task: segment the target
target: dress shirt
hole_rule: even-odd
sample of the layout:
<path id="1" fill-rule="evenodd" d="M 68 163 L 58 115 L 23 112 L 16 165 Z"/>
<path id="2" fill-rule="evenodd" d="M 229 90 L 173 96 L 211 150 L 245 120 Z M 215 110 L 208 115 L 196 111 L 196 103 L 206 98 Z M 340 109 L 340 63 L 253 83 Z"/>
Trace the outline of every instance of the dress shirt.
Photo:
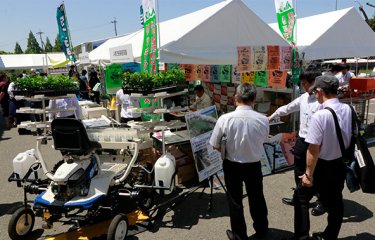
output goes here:
<path id="1" fill-rule="evenodd" d="M 13 92 L 15 89 L 15 82 L 11 82 L 8 87 L 7 91 L 9 95 L 9 96 L 12 100 L 14 98 L 14 94 Z"/>
<path id="2" fill-rule="evenodd" d="M 320 149 L 319 158 L 326 160 L 332 160 L 340 158 L 342 155 L 335 127 L 334 119 L 332 114 L 328 109 L 323 109 L 313 114 L 311 121 L 305 141 L 312 144 L 320 145 Z M 352 123 L 351 108 L 346 104 L 340 103 L 338 99 L 334 98 L 324 102 L 322 108 L 328 107 L 332 108 L 335 112 L 337 116 L 339 124 L 343 137 L 344 145 L 347 149 L 349 146 L 352 134 Z"/>
<path id="3" fill-rule="evenodd" d="M 310 121 L 313 114 L 318 111 L 321 107 L 321 106 L 316 99 L 314 95 L 310 95 L 309 93 L 304 93 L 299 97 L 294 100 L 290 103 L 281 107 L 280 107 L 272 114 L 270 118 L 272 119 L 276 117 L 289 115 L 290 114 L 295 112 L 300 111 L 300 118 L 299 137 L 304 138 L 306 138 L 307 133 Z"/>
<path id="4" fill-rule="evenodd" d="M 200 97 L 196 96 L 196 100 L 195 101 L 190 107 L 192 109 L 198 110 L 203 109 L 207 107 L 212 106 L 212 101 L 210 97 L 205 93 L 202 93 L 204 94 Z"/>
<path id="5" fill-rule="evenodd" d="M 132 112 L 128 107 L 139 107 L 139 102 L 137 105 L 136 100 L 139 100 L 137 99 L 132 99 L 129 94 L 124 94 L 122 89 L 121 89 L 116 92 L 116 103 L 117 105 L 121 105 L 121 112 L 120 114 L 122 118 L 137 118 L 141 117 L 141 113 Z"/>
<path id="6" fill-rule="evenodd" d="M 49 119 L 50 121 L 54 119 L 55 118 L 61 118 L 71 116 L 75 114 L 76 114 L 77 119 L 81 119 L 81 110 L 77 99 L 76 96 L 72 96 L 74 97 L 60 99 L 52 100 L 49 101 L 49 108 L 52 109 L 61 109 L 62 111 L 55 113 L 50 113 L 49 115 Z M 74 108 L 77 110 L 73 111 L 63 111 L 69 108 Z"/>
<path id="7" fill-rule="evenodd" d="M 222 115 L 217 121 L 209 142 L 213 147 L 218 148 L 221 146 L 221 141 L 224 135 L 226 139 L 226 159 L 235 162 L 243 163 L 258 162 L 260 159 L 264 150 L 263 144 L 267 139 L 269 132 L 269 121 L 265 116 L 255 111 L 249 106 L 238 106 L 235 111 Z"/>

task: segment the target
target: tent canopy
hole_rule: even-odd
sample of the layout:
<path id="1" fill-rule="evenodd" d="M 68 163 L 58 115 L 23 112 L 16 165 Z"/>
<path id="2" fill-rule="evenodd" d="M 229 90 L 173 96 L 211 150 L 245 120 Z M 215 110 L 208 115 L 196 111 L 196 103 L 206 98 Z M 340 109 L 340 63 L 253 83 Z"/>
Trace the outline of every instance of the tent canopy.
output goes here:
<path id="1" fill-rule="evenodd" d="M 0 70 L 15 69 L 24 69 L 37 68 L 41 68 L 45 67 L 46 63 L 46 56 L 47 54 L 47 66 L 49 67 L 57 63 L 63 62 L 67 59 L 66 58 L 64 53 L 49 53 L 45 54 L 18 54 L 0 55 Z"/>
<path id="2" fill-rule="evenodd" d="M 305 53 L 304 58 L 308 60 L 342 58 L 375 56 L 375 33 L 368 25 L 355 9 L 353 7 L 345 9 L 297 19 L 297 29 L 296 33 L 297 39 L 297 45 L 301 53 Z M 281 35 L 277 23 L 269 24 L 275 31 Z"/>
<path id="3" fill-rule="evenodd" d="M 250 10 L 241 0 L 227 0 L 222 2 L 189 14 L 165 21 L 160 23 L 160 61 L 168 63 L 205 64 L 237 64 L 237 46 L 258 46 L 273 45 L 288 46 L 288 43 L 278 35 L 265 23 Z M 91 52 L 89 56 L 91 62 L 101 62 L 109 63 L 109 48 L 127 44 L 131 44 L 135 61 L 139 61 L 142 53 L 143 37 L 143 29 L 134 33 L 109 40 L 96 49 Z"/>

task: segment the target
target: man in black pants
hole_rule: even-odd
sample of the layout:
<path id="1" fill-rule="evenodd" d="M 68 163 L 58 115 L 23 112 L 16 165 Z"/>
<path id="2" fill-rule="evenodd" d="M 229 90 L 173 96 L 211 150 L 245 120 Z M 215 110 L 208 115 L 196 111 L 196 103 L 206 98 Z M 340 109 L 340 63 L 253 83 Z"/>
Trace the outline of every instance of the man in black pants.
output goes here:
<path id="1" fill-rule="evenodd" d="M 235 111 L 223 115 L 218 119 L 209 142 L 215 149 L 220 149 L 222 144 L 227 153 L 223 162 L 223 168 L 227 190 L 228 203 L 230 214 L 231 230 L 227 230 L 228 238 L 232 240 L 248 240 L 247 229 L 243 211 L 243 205 L 242 201 L 243 195 L 243 183 L 245 183 L 250 209 L 250 213 L 254 222 L 253 225 L 257 237 L 262 238 L 268 233 L 268 212 L 263 192 L 263 179 L 260 160 L 263 150 L 263 144 L 267 138 L 269 133 L 269 122 L 267 118 L 253 110 L 256 97 L 256 90 L 253 84 L 242 84 L 237 87 L 236 102 L 237 107 Z M 225 145 L 222 142 L 223 137 L 226 138 Z"/>
<path id="2" fill-rule="evenodd" d="M 294 163 L 295 165 L 294 170 L 296 187 L 300 184 L 300 177 L 304 173 L 306 166 L 306 154 L 308 146 L 308 143 L 305 142 L 309 125 L 311 118 L 311 116 L 321 108 L 321 106 L 318 102 L 313 94 L 309 91 L 310 87 L 314 84 L 315 78 L 321 74 L 319 73 L 312 73 L 308 74 L 301 74 L 300 79 L 301 85 L 306 92 L 288 104 L 280 107 L 269 117 L 270 122 L 271 121 L 276 118 L 282 116 L 286 116 L 290 114 L 295 112 L 299 112 L 300 122 L 298 137 L 294 149 Z M 322 205 L 319 200 L 317 200 L 315 206 L 312 210 L 312 214 L 316 216 L 321 215 L 325 213 L 324 207 Z M 293 198 L 282 198 L 282 202 L 289 205 L 294 205 L 295 199 L 296 196 L 294 194 Z"/>
<path id="3" fill-rule="evenodd" d="M 298 197 L 295 206 L 295 237 L 306 236 L 309 223 L 308 203 L 312 196 L 311 192 L 317 191 L 323 204 L 327 208 L 328 216 L 328 224 L 324 231 L 320 233 L 314 233 L 311 239 L 337 240 L 343 219 L 343 198 L 342 191 L 344 187 L 345 175 L 345 165 L 340 147 L 338 135 L 341 135 L 343 140 L 343 146 L 346 150 L 349 147 L 352 134 L 352 115 L 351 108 L 346 104 L 340 103 L 337 97 L 337 90 L 339 86 L 337 79 L 333 76 L 320 76 L 316 78 L 313 88 L 313 91 L 319 103 L 323 104 L 323 109 L 314 114 L 312 117 L 307 136 L 305 140 L 309 145 L 307 153 L 307 164 L 305 173 L 301 177 L 301 186 L 296 189 Z M 337 122 L 338 126 L 336 126 L 333 114 L 327 108 L 331 108 L 337 117 Z"/>

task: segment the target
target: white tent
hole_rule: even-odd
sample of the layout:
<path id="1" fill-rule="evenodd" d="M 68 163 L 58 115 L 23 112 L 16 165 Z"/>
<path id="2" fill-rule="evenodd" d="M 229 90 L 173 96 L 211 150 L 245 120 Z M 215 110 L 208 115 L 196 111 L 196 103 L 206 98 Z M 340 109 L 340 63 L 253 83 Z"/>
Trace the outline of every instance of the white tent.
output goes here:
<path id="1" fill-rule="evenodd" d="M 168 63 L 207 64 L 237 64 L 237 46 L 255 46 L 274 45 L 287 46 L 288 44 L 279 36 L 265 23 L 250 10 L 241 0 L 227 0 L 222 2 L 195 12 L 166 21 L 160 23 L 160 61 Z M 90 53 L 89 57 L 91 62 L 98 63 L 109 63 L 109 48 L 131 43 L 135 60 L 140 61 L 142 51 L 143 37 L 143 29 L 134 33 L 109 40 Z"/>
<path id="2" fill-rule="evenodd" d="M 304 58 L 308 60 L 340 58 L 361 57 L 375 56 L 375 33 L 353 7 L 341 10 L 297 19 L 297 29 L 296 33 L 297 39 L 297 45 L 301 53 L 304 53 Z M 274 30 L 280 34 L 277 23 L 269 24 Z"/>
<path id="3" fill-rule="evenodd" d="M 57 63 L 62 62 L 66 60 L 64 53 L 49 53 L 45 54 L 18 54 L 0 55 L 0 70 L 11 69 L 24 69 L 37 68 L 41 68 L 45 67 L 46 63 L 46 56 L 47 54 L 47 66 L 51 66 Z"/>

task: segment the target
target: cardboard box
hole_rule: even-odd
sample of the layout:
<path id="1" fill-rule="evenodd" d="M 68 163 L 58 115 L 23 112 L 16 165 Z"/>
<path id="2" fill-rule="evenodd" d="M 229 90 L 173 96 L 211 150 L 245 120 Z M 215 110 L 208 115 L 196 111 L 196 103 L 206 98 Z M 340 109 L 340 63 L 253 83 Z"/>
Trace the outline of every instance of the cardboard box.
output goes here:
<path id="1" fill-rule="evenodd" d="M 187 164 L 189 165 L 182 166 L 177 169 L 176 179 L 176 184 L 183 184 L 188 182 L 194 180 L 197 176 L 196 170 L 194 164 Z"/>
<path id="2" fill-rule="evenodd" d="M 365 91 L 370 90 L 374 90 L 375 88 L 375 78 L 352 78 L 350 81 L 350 89 L 354 90 L 361 90 Z"/>
<path id="3" fill-rule="evenodd" d="M 85 119 L 101 118 L 101 115 L 107 116 L 108 111 L 107 110 L 106 108 L 102 107 L 96 107 L 88 108 L 90 107 L 86 107 L 82 108 L 82 114 Z"/>

